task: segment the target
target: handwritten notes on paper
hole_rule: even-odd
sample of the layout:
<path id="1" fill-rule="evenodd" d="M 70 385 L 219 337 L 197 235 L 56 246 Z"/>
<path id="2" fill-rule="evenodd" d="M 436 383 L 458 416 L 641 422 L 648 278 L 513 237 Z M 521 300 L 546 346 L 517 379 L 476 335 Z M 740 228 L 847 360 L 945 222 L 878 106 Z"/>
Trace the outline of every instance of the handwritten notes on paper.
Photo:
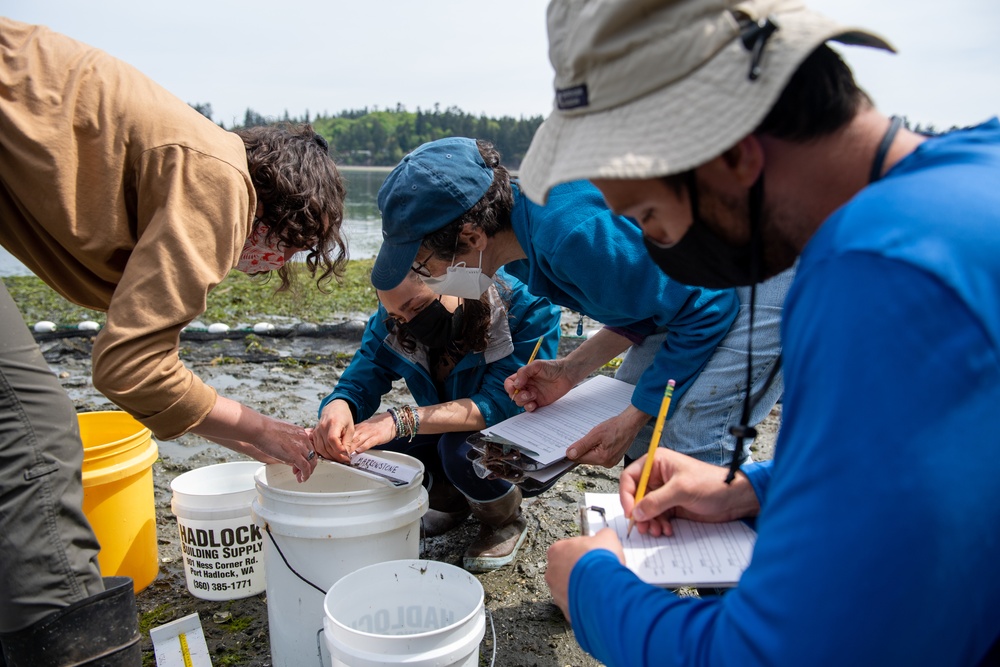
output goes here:
<path id="1" fill-rule="evenodd" d="M 744 522 L 705 523 L 673 518 L 674 536 L 655 538 L 633 530 L 630 537 L 626 538 L 627 521 L 618 494 L 587 494 L 584 498 L 585 507 L 595 506 L 604 508 L 607 525 L 616 531 L 624 550 L 627 567 L 648 583 L 665 587 L 698 586 L 731 587 L 737 584 L 742 573 L 750 563 L 756 535 Z M 594 534 L 604 526 L 604 522 L 597 511 L 585 510 L 585 533 Z"/>
<path id="2" fill-rule="evenodd" d="M 488 436 L 499 438 L 517 447 L 540 464 L 547 465 L 564 458 L 567 447 L 580 439 L 599 423 L 618 415 L 629 405 L 635 386 L 607 376 L 598 375 L 578 385 L 554 403 L 531 412 L 522 413 L 494 425 L 482 431 Z"/>

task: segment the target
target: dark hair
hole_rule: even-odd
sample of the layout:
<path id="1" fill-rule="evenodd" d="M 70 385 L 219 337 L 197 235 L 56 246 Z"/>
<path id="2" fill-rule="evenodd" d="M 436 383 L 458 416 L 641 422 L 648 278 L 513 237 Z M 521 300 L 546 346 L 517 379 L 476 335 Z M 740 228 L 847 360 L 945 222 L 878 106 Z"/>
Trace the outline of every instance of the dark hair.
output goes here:
<path id="1" fill-rule="evenodd" d="M 872 105 L 870 98 L 855 82 L 851 70 L 836 51 L 824 44 L 813 51 L 800 65 L 791 78 L 773 107 L 754 133 L 765 134 L 791 141 L 804 142 L 832 134 L 846 125 L 861 110 Z"/>
<path id="2" fill-rule="evenodd" d="M 489 238 L 501 231 L 511 228 L 511 212 L 513 208 L 513 194 L 510 175 L 507 169 L 500 164 L 501 156 L 492 143 L 484 140 L 477 140 L 477 146 L 487 166 L 492 168 L 494 172 L 493 182 L 480 200 L 464 214 L 444 227 L 424 237 L 422 245 L 432 251 L 438 258 L 449 259 L 455 254 L 459 254 L 470 250 L 467 246 L 458 244 L 459 234 L 466 223 L 472 223 L 482 228 Z"/>
<path id="3" fill-rule="evenodd" d="M 321 287 L 332 278 L 341 276 L 347 261 L 347 246 L 341 232 L 345 194 L 345 187 L 325 141 L 309 124 L 281 124 L 240 129 L 235 131 L 245 143 L 249 172 L 259 201 L 263 204 L 268 240 L 279 241 L 289 248 L 308 248 L 306 264 L 313 278 L 321 270 L 317 282 Z M 278 290 L 286 290 L 291 283 L 292 272 L 286 264 L 277 271 L 282 283 Z"/>

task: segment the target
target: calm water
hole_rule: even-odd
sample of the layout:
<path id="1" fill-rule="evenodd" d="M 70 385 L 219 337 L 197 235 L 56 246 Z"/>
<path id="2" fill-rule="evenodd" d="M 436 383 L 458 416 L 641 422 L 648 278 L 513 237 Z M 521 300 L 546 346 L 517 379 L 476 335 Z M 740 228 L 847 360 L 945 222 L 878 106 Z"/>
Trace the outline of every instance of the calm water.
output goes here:
<path id="1" fill-rule="evenodd" d="M 349 254 L 352 259 L 360 259 L 374 257 L 381 244 L 381 228 L 376 199 L 377 192 L 389 170 L 385 169 L 343 168 L 342 173 L 347 185 L 347 199 L 345 207 L 345 234 L 348 240 Z M 30 271 L 0 246 L 0 276 L 31 275 Z"/>

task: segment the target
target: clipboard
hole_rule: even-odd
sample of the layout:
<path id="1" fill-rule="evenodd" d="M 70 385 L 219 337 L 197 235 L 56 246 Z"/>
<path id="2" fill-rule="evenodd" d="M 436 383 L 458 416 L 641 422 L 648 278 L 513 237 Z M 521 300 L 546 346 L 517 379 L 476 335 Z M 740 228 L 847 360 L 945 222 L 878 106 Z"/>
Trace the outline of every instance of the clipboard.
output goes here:
<path id="1" fill-rule="evenodd" d="M 473 433 L 467 440 L 471 447 L 466 457 L 472 462 L 475 473 L 482 479 L 501 479 L 517 485 L 526 493 L 539 493 L 549 488 L 562 476 L 577 466 L 576 462 L 563 458 L 547 465 L 541 463 L 529 456 L 521 449 L 508 442 L 499 442 L 481 433 Z"/>
<path id="2" fill-rule="evenodd" d="M 516 449 L 523 455 L 543 466 L 551 465 L 565 459 L 565 450 L 603 421 L 619 415 L 630 405 L 634 385 L 603 375 L 597 375 L 580 383 L 552 404 L 540 407 L 531 412 L 523 412 L 485 428 L 477 439 L 477 443 L 490 442 L 506 448 Z"/>
<path id="3" fill-rule="evenodd" d="M 555 402 L 531 412 L 523 412 L 472 435 L 466 440 L 471 447 L 468 457 L 477 475 L 486 479 L 502 479 L 521 486 L 523 491 L 539 492 L 551 486 L 560 477 L 578 465 L 565 457 L 566 449 L 603 421 L 618 415 L 630 405 L 634 385 L 603 375 L 597 375 L 580 383 Z"/>

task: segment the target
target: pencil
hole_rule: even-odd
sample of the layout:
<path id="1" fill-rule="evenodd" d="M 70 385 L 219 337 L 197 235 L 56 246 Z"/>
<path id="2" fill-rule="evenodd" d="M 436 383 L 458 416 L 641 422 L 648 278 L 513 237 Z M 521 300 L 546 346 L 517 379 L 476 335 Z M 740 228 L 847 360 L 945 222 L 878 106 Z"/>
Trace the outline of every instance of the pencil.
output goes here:
<path id="1" fill-rule="evenodd" d="M 635 500 L 636 505 L 643 499 L 651 472 L 654 456 L 659 443 L 675 385 L 675 381 L 672 379 L 668 381 L 655 424 L 648 451 L 646 460 L 643 467 Z M 626 535 L 627 539 L 635 523 L 634 518 L 630 518 Z"/>
<path id="2" fill-rule="evenodd" d="M 536 357 L 545 336 L 540 336 L 526 364 L 524 365 L 528 365 L 533 362 Z M 520 388 L 515 388 L 514 395 L 520 392 Z"/>

